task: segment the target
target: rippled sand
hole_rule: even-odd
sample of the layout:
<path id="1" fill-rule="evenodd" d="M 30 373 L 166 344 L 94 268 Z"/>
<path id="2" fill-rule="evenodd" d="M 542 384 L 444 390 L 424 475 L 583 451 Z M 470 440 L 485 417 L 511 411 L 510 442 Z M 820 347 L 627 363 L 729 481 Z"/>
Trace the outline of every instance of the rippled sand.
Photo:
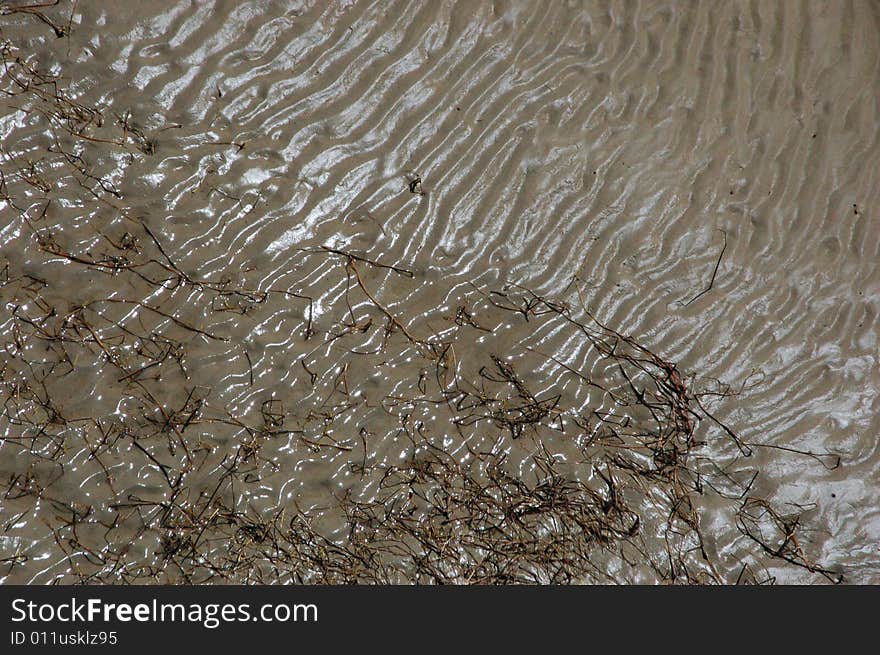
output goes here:
<path id="1" fill-rule="evenodd" d="M 27 78 L 16 58 L 58 80 L 27 90 L 4 78 L 0 122 L 3 203 L 0 207 L 0 333 L 4 412 L 0 472 L 11 483 L 0 505 L 0 576 L 4 582 L 72 582 L 97 569 L 106 582 L 117 572 L 100 564 L 109 524 L 129 541 L 126 558 L 155 565 L 154 581 L 186 581 L 188 573 L 160 563 L 169 536 L 138 528 L 182 498 L 167 496 L 176 472 L 185 470 L 189 503 L 227 493 L 239 510 L 261 514 L 319 510 L 346 493 L 368 499 L 378 488 L 363 472 L 370 467 L 399 466 L 411 456 L 404 415 L 465 461 L 467 445 L 505 451 L 522 479 L 541 438 L 488 429 L 465 438 L 440 410 L 388 405 L 420 388 L 427 373 L 414 341 L 455 333 L 455 367 L 475 377 L 489 354 L 507 355 L 537 395 L 559 388 L 572 404 L 598 402 L 573 376 L 533 354 L 537 350 L 580 370 L 602 371 L 578 340 L 555 324 L 537 324 L 491 306 L 489 291 L 506 289 L 571 303 L 669 360 L 699 390 L 721 381 L 739 395 L 705 400 L 714 415 L 750 446 L 744 459 L 717 424 L 703 417 L 697 433 L 710 449 L 702 454 L 744 480 L 759 472 L 748 492 L 799 518 L 799 546 L 808 558 L 854 582 L 880 583 L 880 371 L 877 340 L 880 303 L 880 7 L 874 2 L 611 2 L 367 2 L 65 3 L 47 10 L 0 14 L 7 69 Z M 747 559 L 756 579 L 824 583 L 822 576 L 765 556 L 736 530 L 724 498 L 707 489 L 696 511 L 719 581 L 732 582 Z M 150 414 L 165 440 L 125 441 L 125 418 Z M 578 477 L 575 430 L 570 423 L 554 437 L 557 457 Z M 250 456 L 246 491 L 217 487 L 218 471 Z M 49 345 L 34 330 L 51 322 L 89 345 Z M 610 572 L 620 581 L 658 581 L 657 569 L 639 563 Z M 256 446 L 247 419 L 287 431 Z M 55 409 L 24 399 L 22 379 Z M 80 511 L 83 526 L 71 548 L 69 518 Z M 58 88 L 71 103 L 67 119 L 56 115 Z M 114 441 L 105 463 L 93 456 L 101 439 Z M 159 335 L 149 356 L 136 352 L 147 334 Z M 324 534 L 344 534 L 346 521 L 330 518 Z M 136 272 L 114 268 L 122 261 L 146 262 Z M 116 356 L 131 370 L 129 377 L 107 363 Z"/>

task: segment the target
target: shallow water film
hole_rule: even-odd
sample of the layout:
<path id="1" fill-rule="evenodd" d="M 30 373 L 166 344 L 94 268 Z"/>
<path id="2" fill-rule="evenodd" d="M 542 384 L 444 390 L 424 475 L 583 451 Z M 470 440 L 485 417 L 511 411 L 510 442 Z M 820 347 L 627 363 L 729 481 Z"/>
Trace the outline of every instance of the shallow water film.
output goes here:
<path id="1" fill-rule="evenodd" d="M 880 583 L 880 367 L 877 362 L 880 261 L 880 4 L 866 0 L 831 2 L 562 2 L 0 2 L 0 402 L 0 579 L 5 583 Z"/>

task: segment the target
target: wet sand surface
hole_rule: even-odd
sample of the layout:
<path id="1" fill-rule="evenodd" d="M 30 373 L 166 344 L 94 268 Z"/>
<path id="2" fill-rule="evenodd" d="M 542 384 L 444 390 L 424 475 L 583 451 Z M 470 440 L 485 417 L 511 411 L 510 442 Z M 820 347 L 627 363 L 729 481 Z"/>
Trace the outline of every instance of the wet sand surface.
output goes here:
<path id="1" fill-rule="evenodd" d="M 661 582 L 880 582 L 880 372 L 877 337 L 880 306 L 880 5 L 873 2 L 608 2 L 82 2 L 35 10 L 25 3 L 0 3 L 4 66 L 0 104 L 0 327 L 3 416 L 0 420 L 0 578 L 5 582 Z"/>

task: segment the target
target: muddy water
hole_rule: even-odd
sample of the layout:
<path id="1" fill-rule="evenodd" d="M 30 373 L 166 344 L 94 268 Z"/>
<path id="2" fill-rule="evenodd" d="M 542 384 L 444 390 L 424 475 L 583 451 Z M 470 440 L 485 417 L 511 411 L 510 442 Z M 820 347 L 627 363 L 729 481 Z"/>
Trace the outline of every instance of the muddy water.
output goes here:
<path id="1" fill-rule="evenodd" d="M 190 503 L 215 492 L 217 475 L 236 456 L 251 459 L 247 494 L 229 503 L 264 515 L 325 507 L 346 491 L 367 499 L 378 487 L 363 476 L 368 467 L 405 461 L 410 443 L 402 413 L 464 460 L 461 431 L 438 409 L 406 404 L 427 374 L 414 342 L 435 334 L 456 334 L 455 365 L 475 376 L 487 353 L 511 354 L 519 372 L 539 392 L 561 383 L 570 403 L 596 402 L 535 350 L 577 367 L 592 367 L 579 341 L 557 327 L 496 310 L 488 291 L 513 288 L 571 302 L 670 360 L 696 386 L 722 381 L 739 395 L 705 402 L 750 448 L 749 470 L 761 471 L 750 492 L 801 516 L 800 544 L 813 560 L 855 582 L 880 582 L 880 372 L 877 337 L 880 306 L 880 115 L 880 9 L 872 2 L 611 2 L 124 3 L 65 3 L 44 13 L 63 36 L 32 12 L 1 15 L 2 37 L 25 61 L 60 80 L 3 100 L 0 128 L 6 199 L 0 209 L 0 266 L 5 266 L 1 331 L 6 344 L 3 478 L 28 473 L 45 494 L 10 493 L 1 501 L 0 574 L 5 582 L 73 581 L 80 571 L 101 569 L 102 535 L 118 514 L 129 560 L 164 571 L 152 579 L 180 581 L 184 574 L 159 564 L 164 537 L 138 527 L 150 510 L 133 507 L 145 499 L 167 499 L 177 462 L 193 459 L 185 484 Z M 722 580 L 731 581 L 756 547 L 735 530 L 723 502 L 706 495 L 699 507 L 700 524 Z M 118 438 L 99 463 L 94 446 L 127 417 L 149 415 L 149 406 L 164 407 L 166 446 L 145 437 L 137 448 Z M 506 449 L 517 472 L 527 476 L 529 436 L 506 443 L 496 432 L 467 436 L 470 447 Z M 88 347 L 51 343 L 34 333 L 53 307 Z M 780 581 L 824 582 L 808 571 L 769 559 L 753 565 Z M 700 434 L 722 460 L 735 450 L 712 421 L 701 421 Z M 96 113 L 51 118 L 55 88 Z M 14 386 L 25 377 L 66 419 L 57 421 Z M 285 430 L 241 456 L 255 420 Z M 81 546 L 65 546 L 62 517 L 82 511 Z M 150 334 L 166 338 L 150 356 L 129 353 Z M 637 565 L 617 580 L 653 581 L 656 571 Z M 117 348 L 133 373 L 128 378 L 106 363 Z M 51 444 L 29 441 L 37 424 L 50 426 Z M 110 256 L 143 263 L 136 271 L 113 269 Z M 172 430 L 168 416 L 178 411 L 191 419 Z M 576 470 L 563 436 L 556 452 Z M 344 521 L 328 519 L 328 534 L 344 532 Z M 8 420 L 30 411 L 32 424 Z"/>

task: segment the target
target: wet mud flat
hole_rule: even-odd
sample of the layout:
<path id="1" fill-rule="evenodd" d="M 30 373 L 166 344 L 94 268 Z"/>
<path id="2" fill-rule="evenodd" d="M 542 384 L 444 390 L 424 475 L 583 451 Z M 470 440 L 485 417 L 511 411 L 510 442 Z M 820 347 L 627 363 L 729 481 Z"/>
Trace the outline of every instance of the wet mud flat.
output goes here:
<path id="1" fill-rule="evenodd" d="M 148 3 L 122 21 L 107 5 L 3 3 L 0 132 L 0 427 L 0 574 L 5 583 L 737 583 L 877 581 L 878 292 L 877 174 L 878 18 L 871 3 L 732 3 L 717 13 L 711 3 L 418 3 Z"/>

